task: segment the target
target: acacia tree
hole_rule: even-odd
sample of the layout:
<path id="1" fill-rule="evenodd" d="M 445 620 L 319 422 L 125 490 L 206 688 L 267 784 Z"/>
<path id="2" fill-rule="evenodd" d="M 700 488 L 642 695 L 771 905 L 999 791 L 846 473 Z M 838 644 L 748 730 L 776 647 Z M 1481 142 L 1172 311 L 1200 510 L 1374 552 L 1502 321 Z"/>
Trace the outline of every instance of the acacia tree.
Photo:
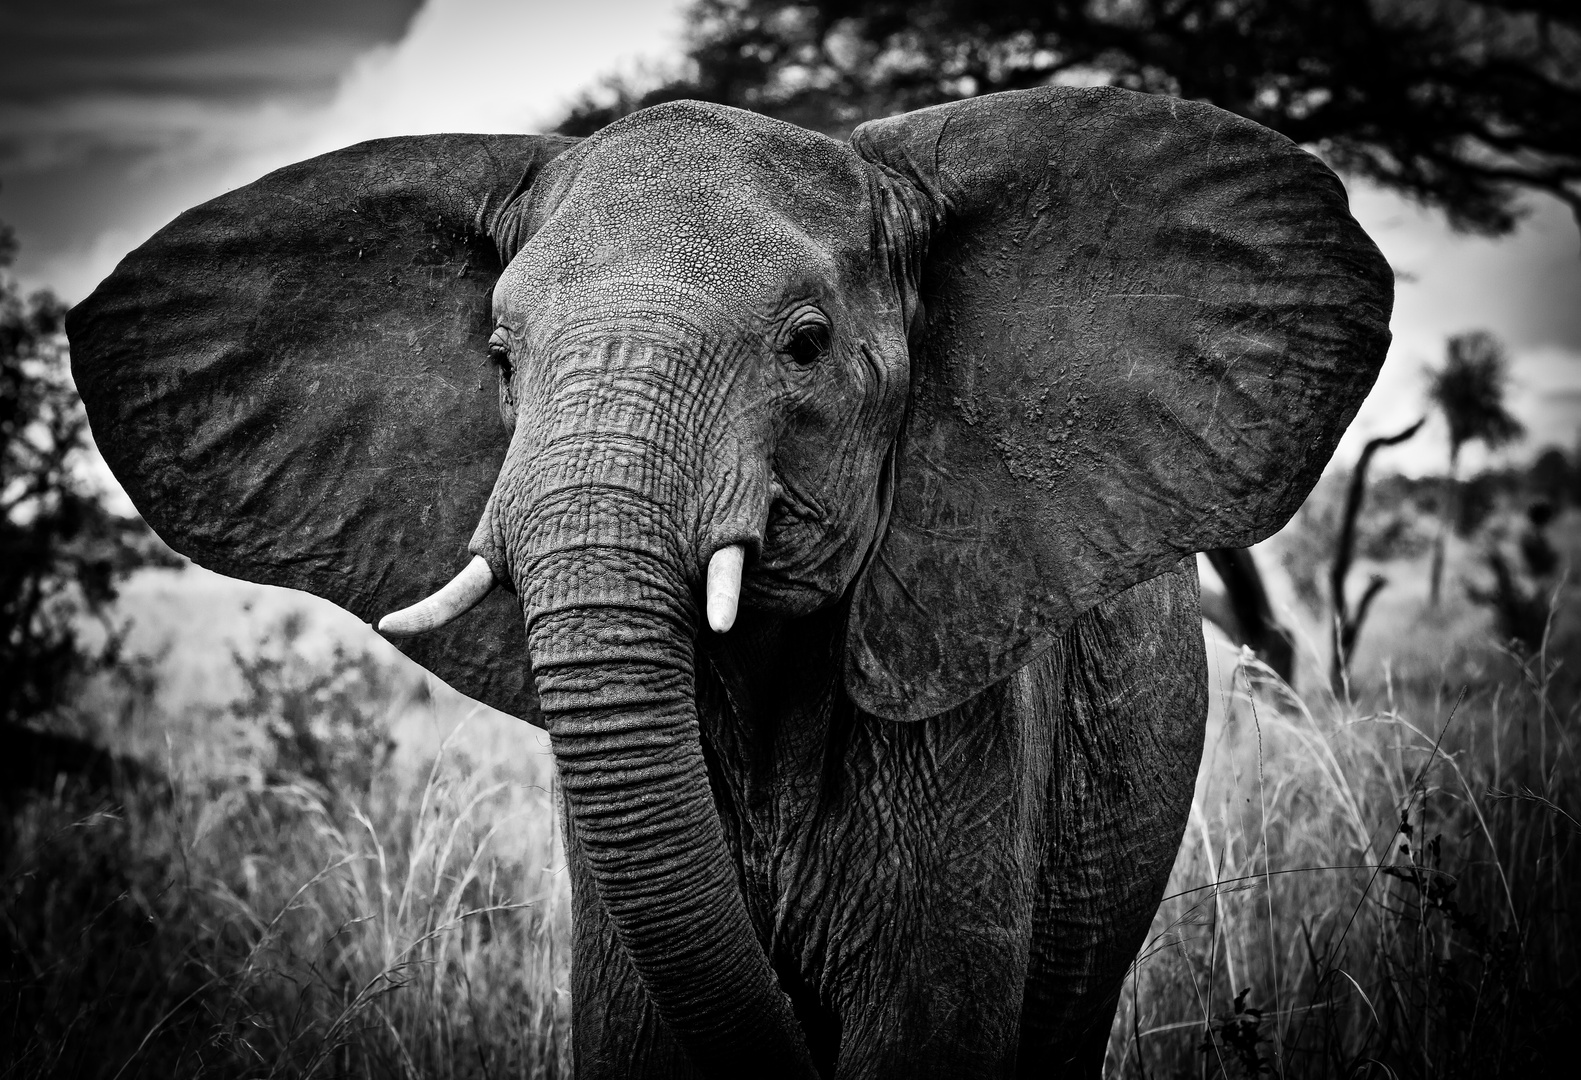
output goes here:
<path id="1" fill-rule="evenodd" d="M 637 108 L 677 98 L 696 98 L 752 109 L 841 136 L 864 119 L 960 98 L 1057 82 L 1101 83 L 1213 102 L 1311 146 L 1339 170 L 1364 177 L 1443 211 L 1458 228 L 1498 235 L 1514 227 L 1522 189 L 1546 191 L 1581 215 L 1581 6 L 1570 0 L 812 0 L 696 0 L 689 10 L 684 74 L 644 90 L 617 79 L 575 104 L 560 129 L 568 134 L 586 134 Z"/>
<path id="2" fill-rule="evenodd" d="M 1480 441 L 1495 450 L 1524 435 L 1524 427 L 1505 409 L 1504 400 L 1508 378 L 1503 348 L 1492 334 L 1479 330 L 1456 335 L 1448 339 L 1445 366 L 1430 374 L 1428 397 L 1445 417 L 1449 432 L 1449 471 L 1445 511 L 1435 543 L 1430 574 L 1430 604 L 1439 604 L 1446 535 L 1449 524 L 1459 516 L 1458 458 L 1463 447 L 1470 441 Z"/>

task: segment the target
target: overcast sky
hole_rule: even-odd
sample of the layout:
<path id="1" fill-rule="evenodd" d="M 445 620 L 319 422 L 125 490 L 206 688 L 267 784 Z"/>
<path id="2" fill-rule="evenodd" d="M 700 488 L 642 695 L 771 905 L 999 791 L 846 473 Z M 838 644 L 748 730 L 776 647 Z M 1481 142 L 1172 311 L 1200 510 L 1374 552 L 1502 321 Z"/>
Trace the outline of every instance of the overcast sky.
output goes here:
<path id="1" fill-rule="evenodd" d="M 605 74 L 672 60 L 679 52 L 680 4 L 671 0 L 187 0 L 0 0 L 0 217 L 15 226 L 22 248 L 17 273 L 30 286 L 49 285 L 69 300 L 80 299 L 130 250 L 182 210 L 291 161 L 372 137 L 444 131 L 512 132 L 548 129 L 573 96 Z M 1581 233 L 1558 201 L 1535 198 L 1520 233 L 1499 242 L 1454 235 L 1437 216 L 1351 182 L 1353 210 L 1400 274 L 1391 358 L 1339 456 L 1351 457 L 1364 437 L 1403 427 L 1422 413 L 1423 369 L 1441 362 L 1447 335 L 1476 327 L 1494 331 L 1510 349 L 1514 379 L 1511 405 L 1533 434 L 1510 454 L 1525 459 L 1546 442 L 1576 447 L 1581 430 Z M 1415 473 L 1440 469 L 1446 454 L 1442 424 L 1435 424 L 1378 464 Z M 1465 458 L 1473 468 L 1485 460 L 1475 451 Z"/>

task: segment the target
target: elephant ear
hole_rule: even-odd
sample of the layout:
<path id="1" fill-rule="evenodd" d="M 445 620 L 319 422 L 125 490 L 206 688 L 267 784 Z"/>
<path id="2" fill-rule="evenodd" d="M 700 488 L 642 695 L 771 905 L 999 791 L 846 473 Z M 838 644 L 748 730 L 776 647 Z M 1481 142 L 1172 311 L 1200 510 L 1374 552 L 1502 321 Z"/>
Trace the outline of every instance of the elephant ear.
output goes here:
<path id="1" fill-rule="evenodd" d="M 1387 351 L 1393 274 L 1350 215 L 1343 186 L 1318 160 L 1278 134 L 1212 106 L 1109 88 L 1045 88 L 987 96 L 861 125 L 851 142 L 932 225 L 919 266 L 925 330 L 913 347 L 913 400 L 898 454 L 889 530 L 855 590 L 848 642 L 847 685 L 856 704 L 877 715 L 917 720 L 958 704 L 1027 663 L 1082 612 L 1203 549 L 1248 546 L 1282 527 L 1309 492 L 1374 379 Z"/>
<path id="2" fill-rule="evenodd" d="M 296 164 L 187 212 L 131 254 L 66 320 L 74 373 L 99 449 L 139 510 L 166 542 L 204 566 L 232 576 L 314 592 L 367 619 L 411 603 L 445 582 L 469 557 L 467 545 L 496 479 L 508 442 L 486 353 L 493 285 L 519 240 L 514 203 L 544 164 L 575 141 L 558 137 L 447 135 L 376 140 Z M 473 612 L 442 630 L 400 643 L 406 653 L 466 694 L 526 719 L 537 716 L 520 614 L 511 595 L 498 590 Z"/>

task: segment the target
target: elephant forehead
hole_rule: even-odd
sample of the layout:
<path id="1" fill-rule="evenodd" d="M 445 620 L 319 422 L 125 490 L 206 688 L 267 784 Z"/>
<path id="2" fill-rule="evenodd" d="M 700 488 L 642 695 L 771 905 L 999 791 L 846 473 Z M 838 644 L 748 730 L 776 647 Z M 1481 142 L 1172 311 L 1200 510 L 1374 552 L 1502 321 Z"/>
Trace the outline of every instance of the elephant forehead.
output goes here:
<path id="1" fill-rule="evenodd" d="M 553 201 L 511 268 L 540 305 L 562 290 L 581 296 L 602 284 L 628 289 L 645 283 L 717 293 L 728 289 L 733 302 L 756 299 L 768 302 L 790 282 L 829 271 L 842 247 L 868 246 L 872 224 L 865 175 L 858 160 L 841 144 L 791 125 L 735 110 L 692 103 L 674 103 L 636 113 L 593 137 L 564 163 Z"/>
<path id="2" fill-rule="evenodd" d="M 747 193 L 725 189 L 710 199 L 695 199 L 696 192 L 662 192 L 646 198 L 640 193 L 623 193 L 626 197 L 592 205 L 587 213 L 561 213 L 526 245 L 511 270 L 532 290 L 538 304 L 547 301 L 558 291 L 582 297 L 602 286 L 642 283 L 685 287 L 713 294 L 728 289 L 737 301 L 777 292 L 787 280 L 814 274 L 822 261 L 817 247 L 805 234 Z"/>

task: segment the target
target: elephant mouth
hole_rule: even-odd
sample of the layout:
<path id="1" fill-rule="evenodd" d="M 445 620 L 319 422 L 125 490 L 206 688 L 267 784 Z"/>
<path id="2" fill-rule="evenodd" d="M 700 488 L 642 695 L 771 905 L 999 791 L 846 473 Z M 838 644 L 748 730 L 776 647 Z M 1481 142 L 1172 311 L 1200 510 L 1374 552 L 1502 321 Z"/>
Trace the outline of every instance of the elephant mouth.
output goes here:
<path id="1" fill-rule="evenodd" d="M 832 530 L 829 512 L 817 499 L 788 482 L 783 472 L 776 467 L 771 474 L 772 496 L 750 590 L 756 600 L 778 606 L 773 601 L 790 602 L 797 610 L 805 604 L 805 597 L 800 602 L 792 600 L 814 583 L 806 573 L 808 563 L 822 562 L 821 550 L 827 547 Z"/>
<path id="2" fill-rule="evenodd" d="M 743 602 L 767 614 L 792 617 L 804 616 L 837 600 L 845 591 L 872 537 L 864 520 L 847 520 L 846 513 L 833 514 L 821 500 L 790 482 L 783 471 L 776 467 L 772 473 L 772 497 L 759 550 L 743 583 Z"/>

